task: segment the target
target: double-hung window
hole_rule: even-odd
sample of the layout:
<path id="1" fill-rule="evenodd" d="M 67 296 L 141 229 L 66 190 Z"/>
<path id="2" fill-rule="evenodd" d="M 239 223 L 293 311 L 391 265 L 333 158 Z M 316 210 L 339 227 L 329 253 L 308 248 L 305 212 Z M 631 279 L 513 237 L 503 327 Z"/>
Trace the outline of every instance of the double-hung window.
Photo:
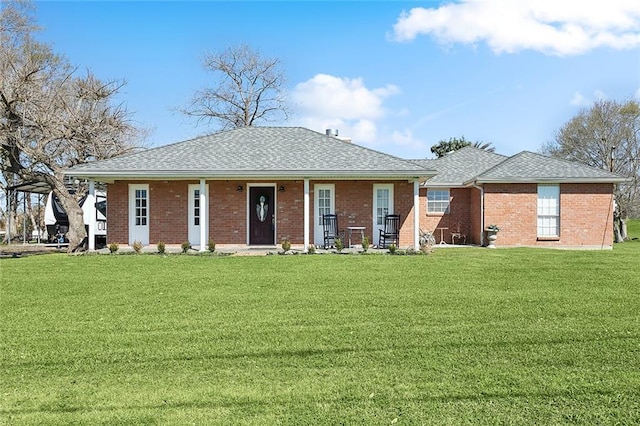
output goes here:
<path id="1" fill-rule="evenodd" d="M 449 189 L 427 189 L 427 214 L 445 214 L 449 213 L 450 199 L 450 193 Z"/>
<path id="2" fill-rule="evenodd" d="M 537 234 L 539 238 L 552 238 L 559 237 L 560 233 L 560 189 L 559 185 L 538 185 L 537 214 Z"/>

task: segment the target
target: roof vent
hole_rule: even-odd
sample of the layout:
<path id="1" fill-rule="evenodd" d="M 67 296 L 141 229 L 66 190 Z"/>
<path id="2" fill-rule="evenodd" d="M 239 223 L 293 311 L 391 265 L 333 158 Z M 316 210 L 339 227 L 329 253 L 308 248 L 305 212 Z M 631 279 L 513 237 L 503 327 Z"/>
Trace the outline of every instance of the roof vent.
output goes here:
<path id="1" fill-rule="evenodd" d="M 329 136 L 338 137 L 338 129 L 326 129 L 326 135 Z"/>

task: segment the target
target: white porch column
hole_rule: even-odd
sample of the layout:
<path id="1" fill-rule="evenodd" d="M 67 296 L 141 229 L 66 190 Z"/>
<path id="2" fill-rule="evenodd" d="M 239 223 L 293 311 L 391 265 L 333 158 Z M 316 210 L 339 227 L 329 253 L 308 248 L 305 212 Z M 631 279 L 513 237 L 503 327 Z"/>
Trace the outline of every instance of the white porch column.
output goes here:
<path id="1" fill-rule="evenodd" d="M 208 234 L 208 202 L 206 194 L 206 190 L 205 179 L 200 179 L 199 197 L 200 215 L 200 246 L 199 251 L 203 252 L 207 250 L 208 240 L 207 236 Z"/>
<path id="2" fill-rule="evenodd" d="M 310 235 L 309 225 L 310 223 L 310 205 L 309 198 L 310 200 L 309 193 L 309 179 L 305 177 L 304 182 L 304 214 L 303 212 L 304 220 L 304 252 L 308 252 Z"/>
<path id="3" fill-rule="evenodd" d="M 95 242 L 96 220 L 96 209 L 95 205 L 96 201 L 95 194 L 95 181 L 89 179 L 89 187 L 87 197 L 85 203 L 88 207 L 84 213 L 84 219 L 88 226 L 88 251 L 95 251 Z"/>
<path id="4" fill-rule="evenodd" d="M 414 213 L 414 250 L 420 250 L 419 237 L 420 208 L 419 191 L 420 184 L 419 183 L 419 179 L 415 179 L 413 183 Z"/>

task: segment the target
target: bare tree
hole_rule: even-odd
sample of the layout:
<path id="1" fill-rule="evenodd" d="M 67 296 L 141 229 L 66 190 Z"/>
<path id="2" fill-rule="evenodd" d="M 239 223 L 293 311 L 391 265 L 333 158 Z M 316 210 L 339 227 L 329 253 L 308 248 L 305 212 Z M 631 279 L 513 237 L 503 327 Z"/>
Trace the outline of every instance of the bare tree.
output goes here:
<path id="1" fill-rule="evenodd" d="M 218 53 L 207 53 L 203 59 L 204 68 L 215 74 L 217 86 L 197 91 L 186 108 L 180 109 L 182 113 L 208 123 L 215 120 L 223 130 L 254 125 L 262 121 L 276 121 L 286 119 L 289 113 L 284 88 L 286 79 L 279 60 L 274 58 L 263 58 L 258 51 L 246 45 L 242 44 Z"/>
<path id="2" fill-rule="evenodd" d="M 58 196 L 68 215 L 70 224 L 68 235 L 70 251 L 79 249 L 86 236 L 82 211 L 77 202 L 83 194 L 83 187 L 78 187 L 70 190 L 65 183 L 64 171 L 69 167 L 85 162 L 107 158 L 126 152 L 135 147 L 134 139 L 138 130 L 130 124 L 128 111 L 121 105 L 112 105 L 113 99 L 125 83 L 118 81 L 103 82 L 89 72 L 77 77 L 77 71 L 63 58 L 55 54 L 48 45 L 36 42 L 30 36 L 35 27 L 29 24 L 30 15 L 24 14 L 26 2 L 8 2 L 0 11 L 0 157 L 2 161 L 2 170 L 6 183 L 15 179 L 47 182 Z"/>
<path id="3" fill-rule="evenodd" d="M 614 221 L 615 241 L 620 242 L 627 238 L 626 221 L 630 216 L 640 214 L 639 208 L 640 202 L 640 104 L 634 100 L 619 102 L 611 100 L 598 100 L 588 109 L 583 109 L 557 132 L 554 141 L 543 145 L 542 152 L 556 157 L 577 161 L 596 167 L 608 170 L 629 178 L 628 182 L 617 185 L 615 192 L 616 207 Z"/>

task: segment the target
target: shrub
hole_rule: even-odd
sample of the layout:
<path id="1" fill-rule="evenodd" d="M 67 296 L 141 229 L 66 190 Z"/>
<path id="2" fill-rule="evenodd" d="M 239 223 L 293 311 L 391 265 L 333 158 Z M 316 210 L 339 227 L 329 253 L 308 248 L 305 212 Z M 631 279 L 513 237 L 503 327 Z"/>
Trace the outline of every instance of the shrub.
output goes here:
<path id="1" fill-rule="evenodd" d="M 369 240 L 368 236 L 364 236 L 362 240 L 362 247 L 364 252 L 367 252 L 368 249 L 370 244 L 369 245 Z"/>
<path id="2" fill-rule="evenodd" d="M 215 244 L 214 240 L 210 239 L 209 239 L 208 243 L 208 247 L 207 245 L 209 252 L 213 253 L 214 251 L 215 253 Z"/>
<path id="3" fill-rule="evenodd" d="M 395 244 L 391 244 L 388 248 L 388 249 L 391 254 L 395 254 L 397 249 L 397 248 Z"/>
<path id="4" fill-rule="evenodd" d="M 159 241 L 157 245 L 157 249 L 160 254 L 164 254 L 165 252 L 165 243 L 163 241 Z"/>
<path id="5" fill-rule="evenodd" d="M 135 252 L 136 253 L 140 253 L 143 247 L 141 241 L 135 240 L 134 239 L 133 245 L 134 246 L 132 246 Z"/>
<path id="6" fill-rule="evenodd" d="M 286 238 L 282 240 L 282 248 L 284 252 L 286 252 L 290 250 L 291 246 L 291 244 L 287 237 Z"/>
<path id="7" fill-rule="evenodd" d="M 308 248 L 308 253 L 310 254 L 314 254 L 316 253 L 316 249 L 315 245 L 311 244 L 310 244 Z"/>
<path id="8" fill-rule="evenodd" d="M 110 253 L 114 253 L 118 251 L 119 247 L 118 243 L 114 242 L 112 242 L 111 244 L 110 242 L 109 249 Z"/>
<path id="9" fill-rule="evenodd" d="M 189 241 L 186 241 L 181 244 L 182 252 L 183 253 L 187 253 L 187 252 L 191 247 L 191 245 Z"/>
<path id="10" fill-rule="evenodd" d="M 339 254 L 340 253 L 341 253 L 344 248 L 344 245 L 341 239 L 341 238 L 337 237 L 339 238 L 335 238 L 335 247 Z"/>

